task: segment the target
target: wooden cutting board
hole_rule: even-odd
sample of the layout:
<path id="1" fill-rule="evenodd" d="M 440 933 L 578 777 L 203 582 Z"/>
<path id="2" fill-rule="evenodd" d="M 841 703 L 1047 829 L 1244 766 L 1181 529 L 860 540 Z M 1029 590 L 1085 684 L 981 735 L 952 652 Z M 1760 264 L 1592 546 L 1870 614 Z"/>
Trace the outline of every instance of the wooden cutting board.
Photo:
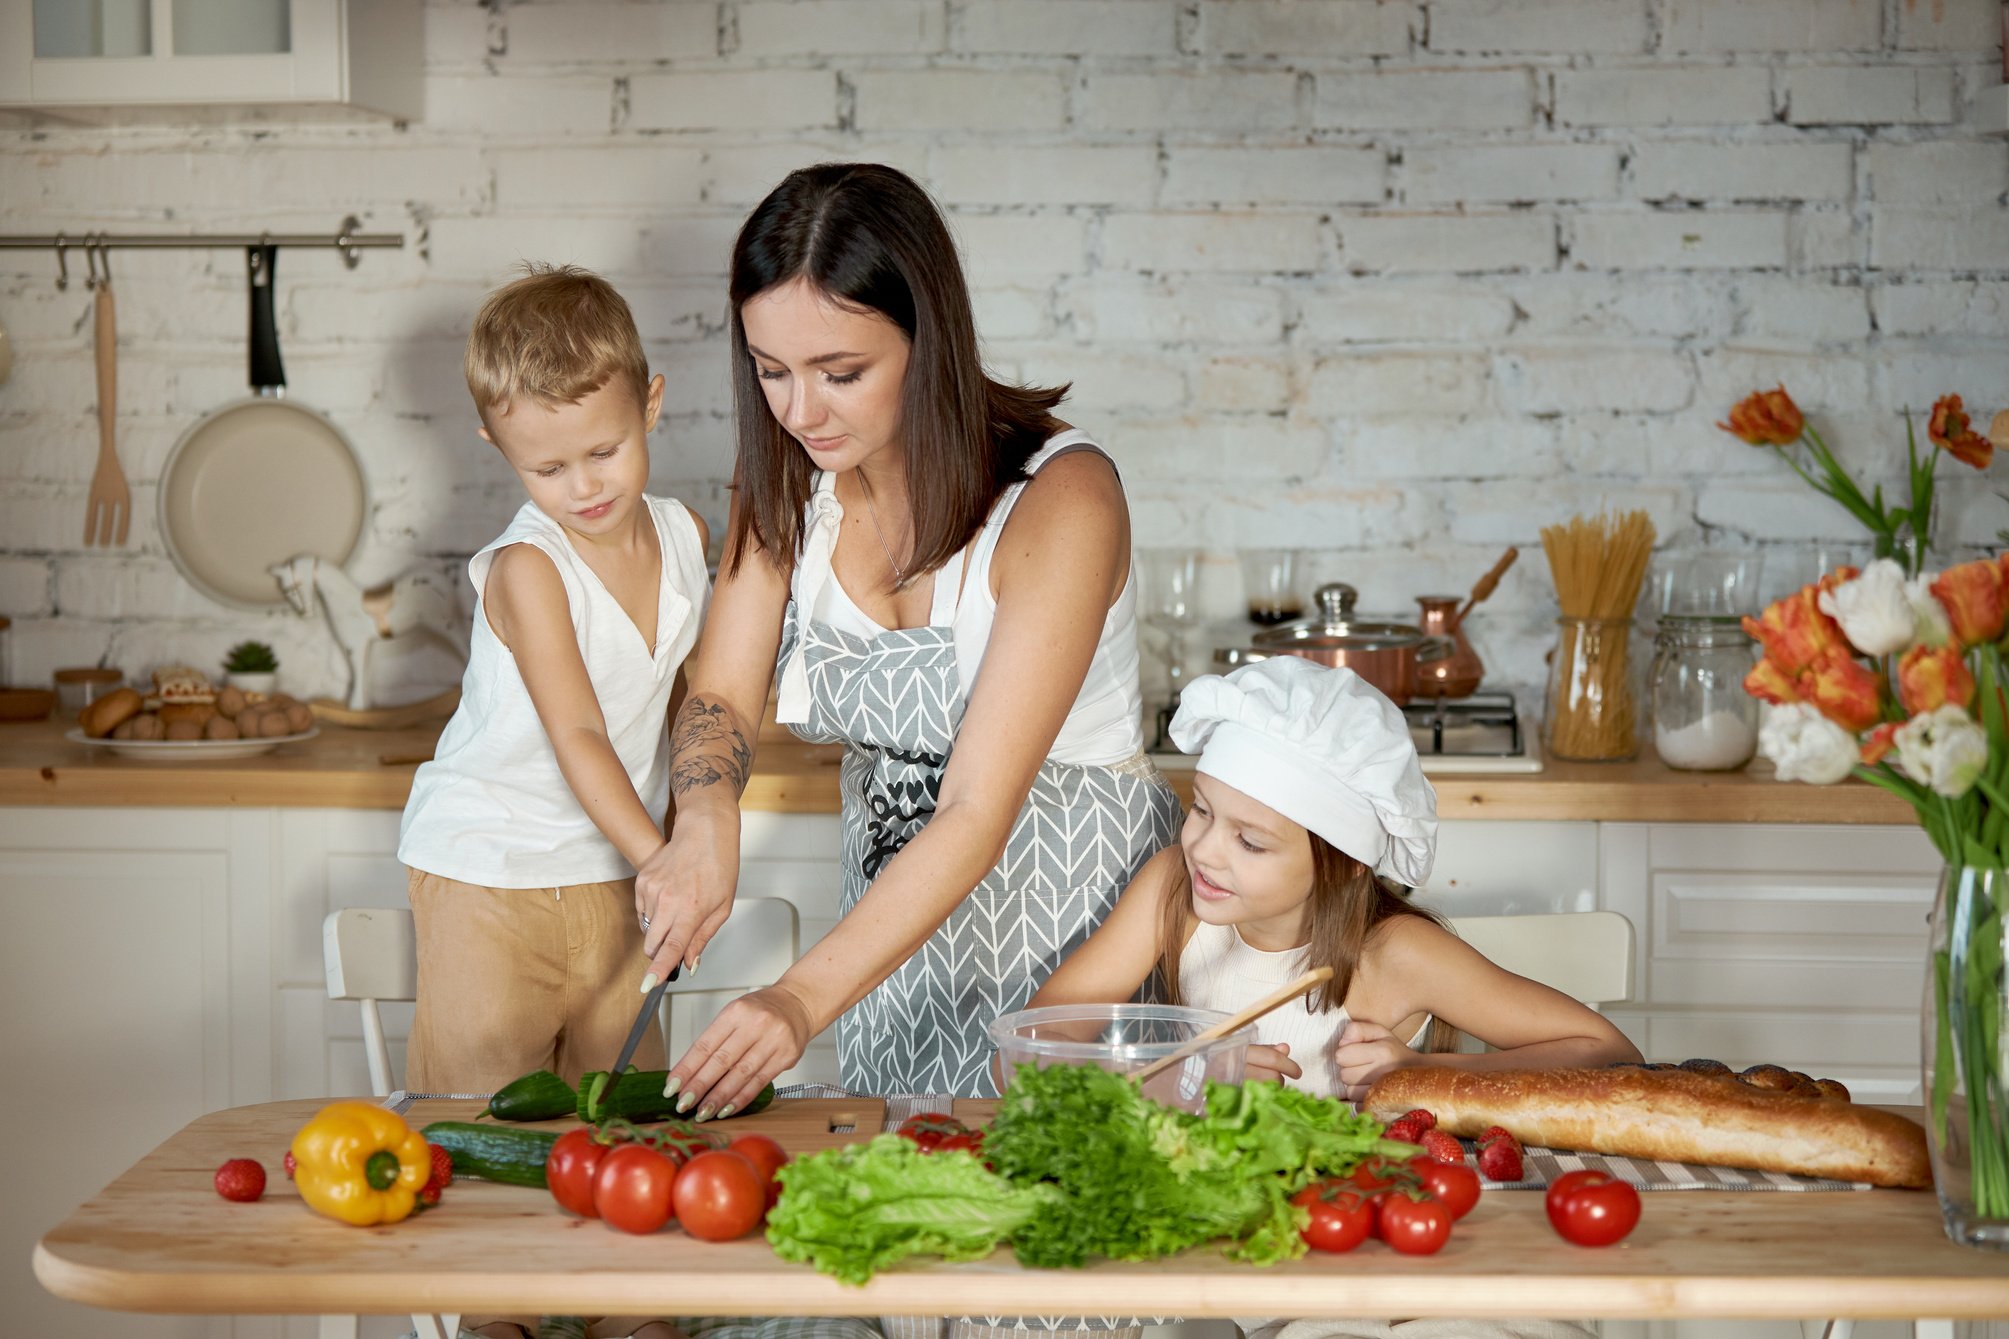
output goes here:
<path id="1" fill-rule="evenodd" d="M 761 1133 L 773 1138 L 792 1155 L 868 1140 L 882 1132 L 886 1105 L 884 1099 L 859 1097 L 836 1099 L 820 1098 L 778 1099 L 764 1112 L 700 1126 L 725 1140 L 742 1133 Z M 482 1099 L 428 1098 L 411 1101 L 403 1117 L 415 1129 L 436 1121 L 472 1121 L 487 1105 Z M 519 1128 L 561 1131 L 578 1126 L 576 1119 L 519 1124 L 496 1122 L 498 1128 Z"/>

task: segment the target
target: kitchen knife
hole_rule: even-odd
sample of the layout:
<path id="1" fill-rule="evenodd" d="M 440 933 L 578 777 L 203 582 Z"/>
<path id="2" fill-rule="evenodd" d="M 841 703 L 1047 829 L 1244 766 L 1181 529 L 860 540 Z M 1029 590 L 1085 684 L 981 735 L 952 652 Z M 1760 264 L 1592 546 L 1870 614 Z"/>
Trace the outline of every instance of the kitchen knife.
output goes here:
<path id="1" fill-rule="evenodd" d="M 646 994 L 636 1019 L 609 1073 L 609 1085 L 624 1074 L 648 1027 L 656 1017 L 660 1002 L 669 985 L 679 978 L 681 963 L 673 966 L 666 978 Z"/>

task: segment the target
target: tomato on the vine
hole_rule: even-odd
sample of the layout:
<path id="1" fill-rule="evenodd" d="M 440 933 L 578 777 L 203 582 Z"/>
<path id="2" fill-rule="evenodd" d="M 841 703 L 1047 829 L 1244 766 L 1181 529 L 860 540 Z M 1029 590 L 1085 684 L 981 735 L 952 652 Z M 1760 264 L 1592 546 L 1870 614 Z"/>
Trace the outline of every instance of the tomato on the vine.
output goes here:
<path id="1" fill-rule="evenodd" d="M 1463 1219 L 1476 1205 L 1482 1193 L 1479 1175 L 1469 1165 L 1440 1162 L 1426 1154 L 1411 1159 L 1408 1165 L 1415 1171 L 1424 1189 L 1450 1209 L 1454 1219 Z"/>
<path id="2" fill-rule="evenodd" d="M 775 1178 L 775 1173 L 789 1161 L 789 1155 L 777 1141 L 765 1135 L 750 1133 L 733 1137 L 726 1151 L 740 1155 L 752 1163 L 760 1174 L 765 1190 L 765 1207 L 771 1209 L 778 1202 L 780 1187 Z"/>
<path id="3" fill-rule="evenodd" d="M 897 1133 L 913 1142 L 925 1151 L 932 1151 L 946 1140 L 970 1132 L 964 1122 L 950 1114 L 939 1112 L 926 1112 L 907 1118 L 899 1127 Z"/>
<path id="4" fill-rule="evenodd" d="M 1416 1198 L 1397 1192 L 1388 1195 L 1380 1204 L 1378 1219 L 1380 1234 L 1392 1248 L 1401 1253 L 1422 1255 L 1436 1253 L 1450 1238 L 1454 1217 L 1448 1205 L 1433 1198 Z"/>
<path id="5" fill-rule="evenodd" d="M 766 1193 L 759 1170 L 746 1157 L 726 1149 L 701 1153 L 691 1160 L 676 1177 L 673 1197 L 676 1216 L 687 1233 L 702 1240 L 723 1241 L 744 1236 L 758 1225 L 767 1208 Z"/>
<path id="6" fill-rule="evenodd" d="M 1582 1169 L 1564 1174 L 1551 1184 L 1544 1199 L 1547 1215 L 1558 1234 L 1575 1245 L 1596 1247 L 1615 1243 L 1630 1233 L 1641 1215 L 1641 1199 L 1635 1187 L 1600 1170 Z"/>
<path id="7" fill-rule="evenodd" d="M 555 1201 L 570 1212 L 589 1218 L 600 1216 L 593 1203 L 594 1185 L 599 1165 L 612 1146 L 595 1139 L 591 1127 L 580 1127 L 561 1135 L 551 1149 L 546 1161 L 546 1181 Z"/>
<path id="8" fill-rule="evenodd" d="M 662 1228 L 672 1217 L 672 1189 L 678 1177 L 675 1161 L 645 1144 L 629 1143 L 610 1148 L 601 1158 L 594 1181 L 593 1203 L 598 1215 L 611 1226 L 635 1234 L 650 1234 Z"/>
<path id="9" fill-rule="evenodd" d="M 1307 1185 L 1292 1197 L 1292 1203 L 1306 1209 L 1310 1220 L 1300 1235 L 1310 1248 L 1325 1252 L 1338 1253 L 1352 1250 L 1368 1237 L 1373 1224 L 1375 1206 L 1367 1194 L 1346 1179 L 1330 1178 Z"/>

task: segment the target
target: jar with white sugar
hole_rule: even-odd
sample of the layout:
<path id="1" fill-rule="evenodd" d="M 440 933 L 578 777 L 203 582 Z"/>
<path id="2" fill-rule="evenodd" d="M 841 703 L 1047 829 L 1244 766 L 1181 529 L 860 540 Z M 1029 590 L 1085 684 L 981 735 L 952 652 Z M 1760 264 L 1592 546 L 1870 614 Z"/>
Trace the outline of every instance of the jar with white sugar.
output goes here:
<path id="1" fill-rule="evenodd" d="M 1744 766 L 1754 754 L 1757 740 L 1759 703 L 1743 689 L 1743 681 L 1755 662 L 1754 645 L 1737 618 L 1718 615 L 1669 615 L 1661 620 L 1650 679 L 1650 694 L 1655 750 L 1668 767 L 1685 770 L 1732 770 Z"/>

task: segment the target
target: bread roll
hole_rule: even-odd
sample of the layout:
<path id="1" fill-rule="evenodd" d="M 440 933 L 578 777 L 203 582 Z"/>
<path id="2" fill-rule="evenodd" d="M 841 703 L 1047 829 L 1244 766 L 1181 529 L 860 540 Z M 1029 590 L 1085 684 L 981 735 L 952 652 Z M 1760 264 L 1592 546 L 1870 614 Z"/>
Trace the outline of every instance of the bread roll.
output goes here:
<path id="1" fill-rule="evenodd" d="M 240 737 L 238 727 L 232 719 L 220 714 L 207 722 L 203 728 L 203 737 L 210 740 L 235 740 Z"/>
<path id="2" fill-rule="evenodd" d="M 217 694 L 215 706 L 224 718 L 234 719 L 246 708 L 247 700 L 244 690 L 233 685 L 227 685 Z"/>
<path id="3" fill-rule="evenodd" d="M 1496 1124 L 1530 1145 L 1652 1159 L 1748 1168 L 1898 1187 L 1927 1187 L 1932 1182 L 1923 1129 L 1896 1114 L 1855 1107 L 1845 1100 L 1768 1091 L 1734 1076 L 1637 1067 L 1480 1072 L 1420 1066 L 1386 1075 L 1370 1089 L 1363 1107 L 1378 1119 L 1391 1120 L 1419 1106 L 1435 1114 L 1439 1128 L 1469 1138 Z"/>
<path id="4" fill-rule="evenodd" d="M 142 710 L 143 698 L 137 691 L 129 688 L 121 688 L 88 704 L 79 715 L 79 726 L 89 738 L 105 738 L 123 722 L 136 716 Z"/>
<path id="5" fill-rule="evenodd" d="M 178 724 L 188 724 L 196 727 L 197 735 L 170 735 L 171 738 L 200 738 L 200 729 L 218 714 L 216 705 L 205 702 L 166 702 L 159 708 L 157 713 L 165 726 L 172 727 Z"/>
<path id="6" fill-rule="evenodd" d="M 201 740 L 203 733 L 203 726 L 195 721 L 188 719 L 177 719 L 165 722 L 165 738 L 170 741 L 187 742 Z"/>

